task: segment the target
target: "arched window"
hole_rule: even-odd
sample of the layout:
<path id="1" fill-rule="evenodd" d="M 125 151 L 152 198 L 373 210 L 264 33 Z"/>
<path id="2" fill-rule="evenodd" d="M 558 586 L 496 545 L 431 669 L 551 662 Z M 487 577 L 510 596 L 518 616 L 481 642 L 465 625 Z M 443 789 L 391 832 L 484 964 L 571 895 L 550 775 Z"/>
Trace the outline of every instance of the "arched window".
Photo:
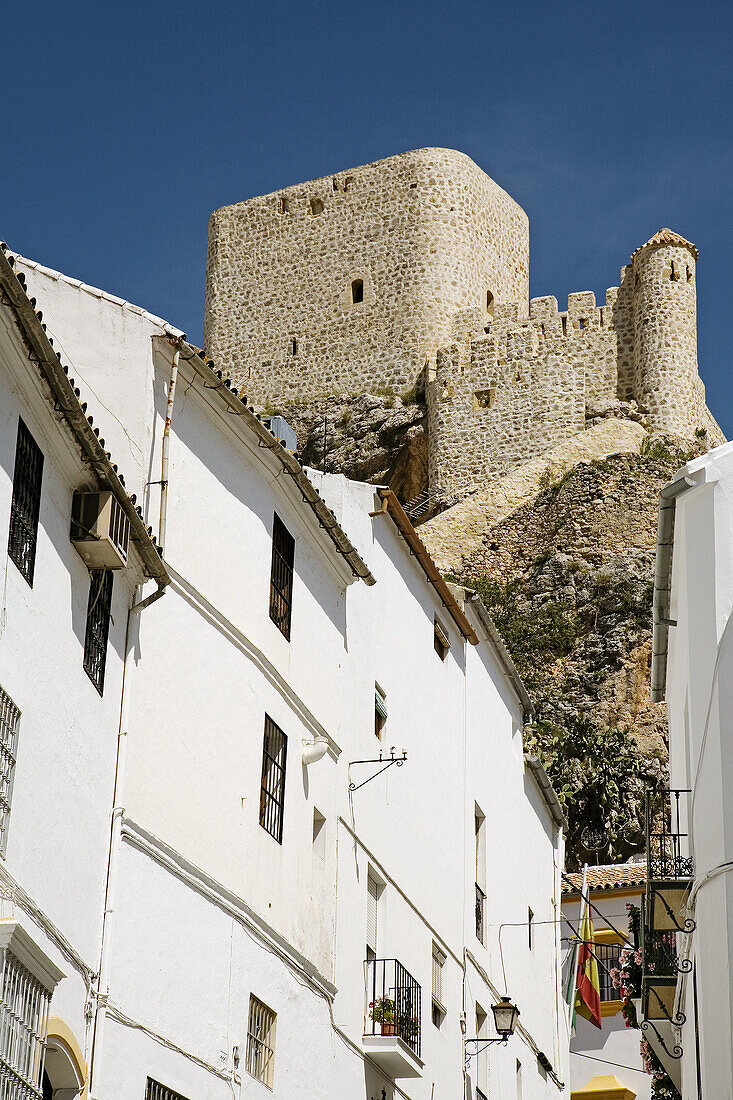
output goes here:
<path id="1" fill-rule="evenodd" d="M 486 295 L 486 309 L 489 316 L 494 317 L 494 297 L 493 293 L 489 290 L 487 290 Z"/>
<path id="2" fill-rule="evenodd" d="M 363 302 L 364 298 L 364 283 L 362 279 L 354 279 L 351 284 L 351 292 L 352 304 L 357 304 Z"/>
<path id="3" fill-rule="evenodd" d="M 310 205 L 310 210 L 311 214 L 315 216 L 319 215 L 323 212 L 324 208 L 324 203 L 320 198 L 316 197 L 311 200 Z"/>

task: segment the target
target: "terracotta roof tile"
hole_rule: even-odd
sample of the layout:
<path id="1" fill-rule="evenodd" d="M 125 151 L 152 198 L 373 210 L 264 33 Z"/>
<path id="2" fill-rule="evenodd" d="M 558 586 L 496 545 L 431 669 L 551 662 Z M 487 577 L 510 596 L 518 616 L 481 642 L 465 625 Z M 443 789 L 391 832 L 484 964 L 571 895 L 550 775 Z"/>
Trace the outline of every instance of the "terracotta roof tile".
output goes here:
<path id="1" fill-rule="evenodd" d="M 637 248 L 631 255 L 632 264 L 636 257 L 646 250 L 668 245 L 682 246 L 688 248 L 697 262 L 699 254 L 695 245 L 675 232 L 668 228 L 661 228 L 646 242 Z"/>
<path id="2" fill-rule="evenodd" d="M 588 867 L 587 876 L 587 884 L 591 891 L 607 891 L 638 886 L 643 887 L 646 881 L 646 862 L 641 862 Z M 565 876 L 562 891 L 564 895 L 579 893 L 582 881 L 582 873 L 573 873 Z"/>

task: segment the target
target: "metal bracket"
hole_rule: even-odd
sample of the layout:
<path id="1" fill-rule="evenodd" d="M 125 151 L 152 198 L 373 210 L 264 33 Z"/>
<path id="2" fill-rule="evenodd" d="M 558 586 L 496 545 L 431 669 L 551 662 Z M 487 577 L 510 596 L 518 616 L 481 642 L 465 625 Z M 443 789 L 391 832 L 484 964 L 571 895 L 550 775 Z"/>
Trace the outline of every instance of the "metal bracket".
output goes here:
<path id="1" fill-rule="evenodd" d="M 682 1058 L 683 1052 L 683 1048 L 678 1044 L 674 1045 L 672 1051 L 670 1051 L 659 1031 L 652 1021 L 648 1020 L 642 1020 L 640 1027 L 643 1033 L 650 1029 L 653 1031 L 660 1045 L 668 1056 L 673 1059 L 678 1060 Z"/>
<path id="2" fill-rule="evenodd" d="M 682 1027 L 686 1021 L 686 1015 L 679 1011 L 674 1017 L 670 1016 L 664 1003 L 656 991 L 653 986 L 649 986 L 648 992 L 653 994 L 659 1005 L 665 1018 L 675 1027 Z M 686 960 L 690 962 L 690 970 L 692 966 L 691 960 Z M 656 1034 L 656 1029 L 652 1023 L 652 1025 Z M 686 970 L 684 972 L 690 972 Z M 660 1036 L 660 1042 L 662 1041 Z"/>
<path id="3" fill-rule="evenodd" d="M 657 890 L 652 887 L 652 892 L 658 901 L 662 903 L 666 911 L 668 916 L 678 931 L 686 933 L 692 933 L 696 928 L 696 921 L 689 917 L 685 919 L 684 926 L 681 926 L 677 920 L 674 912 L 668 903 L 661 891 Z M 692 968 L 691 962 L 690 967 L 686 968 L 678 963 L 678 971 L 682 973 L 689 973 Z M 683 960 L 683 962 L 688 962 L 691 960 Z"/>
<path id="4" fill-rule="evenodd" d="M 394 747 L 390 751 L 390 758 L 385 758 L 381 752 L 377 759 L 358 760 L 349 763 L 349 768 L 354 765 L 361 764 L 383 764 L 383 766 L 366 780 L 358 784 L 350 781 L 348 787 L 349 792 L 353 792 L 359 789 L 380 775 L 393 765 L 401 767 L 407 758 L 407 753 L 404 749 L 401 757 L 395 756 Z"/>
<path id="5" fill-rule="evenodd" d="M 484 1051 L 489 1045 L 499 1043 L 507 1043 L 509 1035 L 496 1038 L 476 1038 L 464 1039 L 464 1059 L 465 1069 L 469 1068 L 471 1058 L 476 1057 Z M 472 1052 L 470 1052 L 466 1049 L 469 1043 L 480 1044 L 484 1044 Z"/>

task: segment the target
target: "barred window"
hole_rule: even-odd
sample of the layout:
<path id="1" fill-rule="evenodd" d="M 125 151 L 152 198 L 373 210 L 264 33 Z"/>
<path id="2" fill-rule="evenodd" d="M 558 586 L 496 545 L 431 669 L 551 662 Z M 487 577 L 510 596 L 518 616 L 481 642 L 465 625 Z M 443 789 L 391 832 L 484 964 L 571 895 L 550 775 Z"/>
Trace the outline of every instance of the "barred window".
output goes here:
<path id="1" fill-rule="evenodd" d="M 265 718 L 260 805 L 260 824 L 278 843 L 282 843 L 287 744 L 287 736 L 266 714 Z"/>
<path id="2" fill-rule="evenodd" d="M 17 742 L 20 711 L 6 692 L 0 686 L 0 854 L 5 854 L 17 750 Z"/>
<path id="3" fill-rule="evenodd" d="M 113 583 L 113 573 L 109 570 L 93 570 L 90 574 L 90 583 L 84 649 L 84 669 L 101 696 L 103 692 Z"/>
<path id="4" fill-rule="evenodd" d="M 0 1097 L 9 1100 L 42 1100 L 42 1083 L 50 992 L 18 960 L 7 948 L 2 957 L 2 993 L 0 999 Z"/>
<path id="5" fill-rule="evenodd" d="M 275 513 L 273 523 L 273 534 L 270 595 L 270 617 L 288 640 L 290 639 L 293 575 L 295 540 Z"/>
<path id="6" fill-rule="evenodd" d="M 441 1027 L 445 1014 L 442 983 L 443 975 L 443 969 L 446 959 L 444 952 L 434 942 L 432 950 L 432 1020 L 437 1029 Z"/>
<path id="7" fill-rule="evenodd" d="M 14 471 L 8 550 L 9 555 L 29 584 L 33 585 L 43 466 L 43 455 L 22 419 L 19 419 Z"/>
<path id="8" fill-rule="evenodd" d="M 145 1100 L 187 1100 L 182 1095 L 152 1079 L 148 1076 L 146 1085 Z"/>
<path id="9" fill-rule="evenodd" d="M 274 1081 L 274 1059 L 276 1020 L 276 1014 L 251 994 L 250 1000 L 246 1058 L 246 1068 L 251 1075 L 272 1089 Z"/>

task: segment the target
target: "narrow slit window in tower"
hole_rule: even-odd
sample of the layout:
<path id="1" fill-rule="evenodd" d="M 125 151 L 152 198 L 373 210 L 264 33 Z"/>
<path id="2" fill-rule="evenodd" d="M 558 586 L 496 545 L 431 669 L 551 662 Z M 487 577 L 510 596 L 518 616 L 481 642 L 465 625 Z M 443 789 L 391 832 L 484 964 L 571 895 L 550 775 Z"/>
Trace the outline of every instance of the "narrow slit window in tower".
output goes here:
<path id="1" fill-rule="evenodd" d="M 686 268 L 686 278 L 688 282 L 691 281 L 692 275 L 691 269 L 689 265 L 687 265 Z"/>
<path id="2" fill-rule="evenodd" d="M 494 297 L 493 293 L 489 290 L 487 290 L 486 297 L 486 310 L 490 317 L 494 318 Z"/>
<path id="3" fill-rule="evenodd" d="M 298 353 L 298 342 L 296 338 L 292 338 L 290 346 L 291 355 L 296 356 Z"/>
<path id="4" fill-rule="evenodd" d="M 671 262 L 670 279 L 673 281 L 679 281 L 679 273 L 676 268 L 674 259 Z"/>
<path id="5" fill-rule="evenodd" d="M 579 331 L 583 333 L 586 323 L 586 319 L 581 318 L 580 320 L 579 318 Z"/>
<path id="6" fill-rule="evenodd" d="M 352 304 L 357 304 L 364 301 L 364 283 L 362 279 L 354 279 L 351 284 L 351 292 Z"/>
<path id="7" fill-rule="evenodd" d="M 567 317 L 563 315 L 561 319 L 562 325 L 562 335 L 565 336 L 567 335 Z"/>
<path id="8" fill-rule="evenodd" d="M 279 212 L 282 216 L 289 213 L 289 199 L 284 195 L 280 197 L 279 206 Z"/>

